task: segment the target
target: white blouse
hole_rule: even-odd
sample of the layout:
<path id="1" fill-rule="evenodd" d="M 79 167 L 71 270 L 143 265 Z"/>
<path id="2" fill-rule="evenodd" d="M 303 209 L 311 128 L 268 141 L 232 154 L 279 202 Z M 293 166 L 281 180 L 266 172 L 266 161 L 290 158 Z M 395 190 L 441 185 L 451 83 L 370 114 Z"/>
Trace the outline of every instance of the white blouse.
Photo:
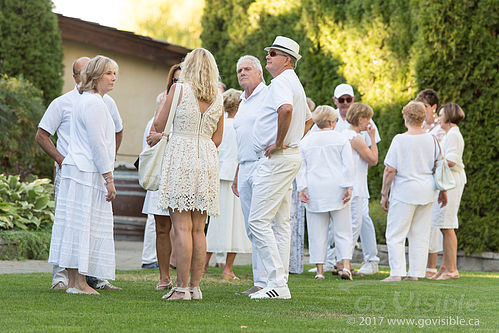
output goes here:
<path id="1" fill-rule="evenodd" d="M 406 133 L 396 135 L 392 141 L 384 161 L 385 165 L 395 168 L 397 172 L 391 186 L 390 199 L 394 199 L 408 204 L 419 205 L 424 205 L 433 202 L 436 194 L 433 178 L 433 172 L 435 148 L 434 138 L 431 134 L 427 133 L 416 135 L 412 135 Z M 437 158 L 441 157 L 436 146 Z"/>
<path id="2" fill-rule="evenodd" d="M 238 155 L 236 133 L 234 127 L 234 118 L 225 118 L 223 126 L 223 136 L 222 141 L 219 147 L 219 178 L 222 180 L 233 181 L 234 179 L 238 163 Z"/>
<path id="3" fill-rule="evenodd" d="M 311 202 L 305 205 L 307 209 L 312 212 L 327 212 L 341 209 L 345 207 L 342 201 L 342 197 L 346 188 L 353 186 L 353 162 L 351 145 L 347 137 L 340 133 L 330 130 L 322 130 L 309 133 L 301 142 L 299 147 L 302 157 L 302 164 L 296 179 L 298 192 L 306 188 Z"/>
<path id="4" fill-rule="evenodd" d="M 353 149 L 352 150 L 354 166 L 354 181 L 352 197 L 369 198 L 369 194 L 367 181 L 368 169 L 368 163 L 360 156 L 358 152 Z M 357 136 L 361 136 L 361 134 L 349 129 L 342 132 L 350 141 Z"/>
<path id="5" fill-rule="evenodd" d="M 76 165 L 80 171 L 89 172 L 98 172 L 102 174 L 113 171 L 114 167 L 115 153 L 116 148 L 115 139 L 115 125 L 106 104 L 99 94 L 86 91 L 82 94 L 80 99 L 73 109 L 71 121 L 71 132 L 68 150 L 68 154 L 62 164 Z"/>
<path id="6" fill-rule="evenodd" d="M 464 149 L 464 140 L 462 136 L 458 127 L 457 126 L 451 128 L 443 138 L 441 145 L 444 153 L 445 159 L 452 162 L 456 163 L 456 165 L 450 168 L 454 176 L 462 177 L 461 178 L 464 185 L 467 181 L 462 158 Z"/>

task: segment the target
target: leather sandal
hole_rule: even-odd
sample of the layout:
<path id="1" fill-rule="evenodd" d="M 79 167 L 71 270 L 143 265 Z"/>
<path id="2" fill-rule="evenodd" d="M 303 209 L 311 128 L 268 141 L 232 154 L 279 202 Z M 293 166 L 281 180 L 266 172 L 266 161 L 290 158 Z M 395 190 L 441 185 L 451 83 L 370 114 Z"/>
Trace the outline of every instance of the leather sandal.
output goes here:
<path id="1" fill-rule="evenodd" d="M 189 288 L 185 288 L 175 287 L 171 289 L 170 292 L 163 296 L 162 299 L 166 299 L 170 301 L 179 300 L 191 300 L 191 294 Z M 182 293 L 184 294 L 183 298 L 176 299 L 172 299 L 171 296 L 176 292 Z"/>
<path id="2" fill-rule="evenodd" d="M 202 298 L 202 294 L 201 290 L 199 286 L 195 287 L 191 287 L 189 288 L 191 295 L 191 299 L 194 300 L 201 300 Z"/>
<path id="3" fill-rule="evenodd" d="M 341 269 L 343 270 L 338 271 L 338 273 L 341 278 L 341 279 L 348 280 L 353 280 L 351 271 L 349 269 L 345 268 Z"/>
<path id="4" fill-rule="evenodd" d="M 167 284 L 160 284 L 159 282 L 155 288 L 157 290 L 165 290 L 172 289 L 173 287 L 172 281 L 171 281 Z"/>

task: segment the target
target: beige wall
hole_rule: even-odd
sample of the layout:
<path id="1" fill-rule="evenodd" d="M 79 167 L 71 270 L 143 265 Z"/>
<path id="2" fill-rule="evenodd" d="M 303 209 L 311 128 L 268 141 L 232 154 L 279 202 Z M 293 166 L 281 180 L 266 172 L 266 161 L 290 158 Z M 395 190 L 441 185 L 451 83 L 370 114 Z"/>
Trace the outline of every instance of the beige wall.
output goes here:
<path id="1" fill-rule="evenodd" d="M 102 50 L 88 45 L 71 41 L 63 40 L 64 58 L 65 71 L 63 93 L 73 89 L 75 84 L 72 75 L 72 62 L 82 56 L 93 57 L 97 55 L 109 56 L 119 64 L 119 73 L 117 82 L 113 91 L 108 94 L 115 100 L 123 120 L 124 131 L 123 140 L 117 156 L 117 161 L 133 163 L 142 149 L 142 140 L 145 126 L 154 113 L 156 105 L 156 96 L 165 89 L 167 76 L 169 68 L 154 62 L 146 61 L 142 59 L 114 52 Z"/>

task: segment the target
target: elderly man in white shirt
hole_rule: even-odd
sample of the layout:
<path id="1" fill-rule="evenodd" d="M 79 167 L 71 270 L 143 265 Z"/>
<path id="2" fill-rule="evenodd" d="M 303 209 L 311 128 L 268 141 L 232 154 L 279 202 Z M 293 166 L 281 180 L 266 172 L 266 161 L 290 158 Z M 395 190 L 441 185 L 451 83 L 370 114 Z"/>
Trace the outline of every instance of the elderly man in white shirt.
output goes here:
<path id="1" fill-rule="evenodd" d="M 60 180 L 60 168 L 64 159 L 68 152 L 68 147 L 70 139 L 70 130 L 71 114 L 75 106 L 78 102 L 81 96 L 76 85 L 74 89 L 53 100 L 46 111 L 39 124 L 35 139 L 44 151 L 57 163 L 56 168 L 56 175 L 54 183 L 55 191 L 55 201 L 57 205 L 57 199 Z M 115 126 L 116 153 L 120 145 L 122 139 L 123 131 L 122 121 L 116 104 L 110 96 L 104 95 L 103 99 L 109 111 Z M 68 284 L 68 275 L 65 269 L 55 265 L 53 271 L 52 289 L 66 289 Z M 73 77 L 77 86 L 81 81 L 80 72 L 90 59 L 87 57 L 81 57 L 73 62 Z M 97 280 L 97 289 L 122 289 L 112 285 L 106 280 Z M 54 145 L 49 137 L 57 133 L 57 146 Z"/>
<path id="2" fill-rule="evenodd" d="M 249 295 L 266 287 L 266 273 L 255 246 L 253 240 L 248 224 L 253 186 L 253 175 L 257 164 L 258 158 L 256 153 L 253 148 L 252 137 L 254 124 L 267 93 L 267 87 L 263 78 L 263 70 L 259 60 L 255 57 L 250 55 L 245 55 L 240 58 L 237 63 L 237 71 L 238 81 L 243 91 L 237 114 L 234 119 L 234 127 L 236 134 L 238 157 L 238 165 L 232 186 L 233 193 L 240 198 L 247 234 L 252 243 L 252 260 L 253 278 L 254 282 L 252 287 L 245 291 L 235 293 L 241 295 Z"/>
<path id="3" fill-rule="evenodd" d="M 305 92 L 294 70 L 296 63 L 301 57 L 299 53 L 299 45 L 291 39 L 277 35 L 272 46 L 265 48 L 268 53 L 266 68 L 274 78 L 269 86 L 267 95 L 255 123 L 253 130 L 253 145 L 259 160 L 253 178 L 253 190 L 248 224 L 252 235 L 254 244 L 257 249 L 267 273 L 267 286 L 261 290 L 250 295 L 251 299 L 269 298 L 290 299 L 291 295 L 287 285 L 289 265 L 290 243 L 290 202 L 292 190 L 291 184 L 301 166 L 301 157 L 298 149 L 298 145 L 305 132 L 306 122 L 312 123 L 310 111 L 307 106 Z"/>

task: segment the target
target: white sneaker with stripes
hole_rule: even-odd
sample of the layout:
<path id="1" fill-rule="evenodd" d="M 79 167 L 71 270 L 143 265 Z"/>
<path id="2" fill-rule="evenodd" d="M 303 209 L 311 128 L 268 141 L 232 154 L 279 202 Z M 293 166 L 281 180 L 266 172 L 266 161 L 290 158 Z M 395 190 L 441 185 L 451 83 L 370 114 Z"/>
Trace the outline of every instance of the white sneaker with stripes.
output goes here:
<path id="1" fill-rule="evenodd" d="M 251 299 L 291 299 L 291 295 L 288 286 L 283 286 L 285 287 L 268 287 L 264 288 L 257 292 L 250 295 L 249 295 Z"/>

